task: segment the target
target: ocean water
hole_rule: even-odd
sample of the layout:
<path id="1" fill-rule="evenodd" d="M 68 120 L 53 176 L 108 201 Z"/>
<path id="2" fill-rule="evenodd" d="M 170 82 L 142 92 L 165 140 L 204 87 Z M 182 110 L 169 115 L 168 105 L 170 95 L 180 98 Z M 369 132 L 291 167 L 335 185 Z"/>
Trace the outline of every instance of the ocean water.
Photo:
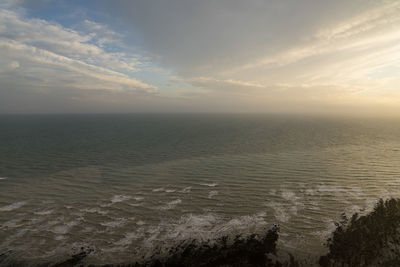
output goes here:
<path id="1" fill-rule="evenodd" d="M 48 261 L 58 261 L 84 247 L 94 248 L 93 252 L 85 259 L 85 263 L 102 263 L 129 262 L 150 254 L 157 248 L 169 246 L 179 241 L 194 238 L 206 241 L 222 235 L 254 233 L 271 228 L 275 223 L 280 225 L 279 250 L 309 257 L 325 252 L 324 243 L 342 213 L 367 212 L 379 198 L 400 197 L 400 120 L 392 119 L 331 118 L 276 115 L 42 115 L 20 116 L 0 116 L 0 254 L 6 255 L 7 260 L 25 259 L 33 264 Z"/>

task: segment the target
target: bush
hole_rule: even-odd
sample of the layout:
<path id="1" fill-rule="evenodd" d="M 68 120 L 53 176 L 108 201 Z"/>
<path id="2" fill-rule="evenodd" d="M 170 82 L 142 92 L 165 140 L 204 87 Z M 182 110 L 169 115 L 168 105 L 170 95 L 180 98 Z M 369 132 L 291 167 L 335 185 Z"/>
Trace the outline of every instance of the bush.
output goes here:
<path id="1" fill-rule="evenodd" d="M 321 266 L 388 266 L 388 264 L 394 266 L 399 266 L 400 260 L 399 246 L 400 242 L 399 236 L 400 216 L 400 199 L 391 199 L 384 201 L 381 198 L 375 206 L 372 212 L 364 216 L 359 217 L 356 213 L 349 219 L 343 214 L 340 222 L 336 223 L 336 228 L 332 235 L 327 241 L 327 245 L 329 249 L 329 253 L 321 257 L 319 262 Z"/>

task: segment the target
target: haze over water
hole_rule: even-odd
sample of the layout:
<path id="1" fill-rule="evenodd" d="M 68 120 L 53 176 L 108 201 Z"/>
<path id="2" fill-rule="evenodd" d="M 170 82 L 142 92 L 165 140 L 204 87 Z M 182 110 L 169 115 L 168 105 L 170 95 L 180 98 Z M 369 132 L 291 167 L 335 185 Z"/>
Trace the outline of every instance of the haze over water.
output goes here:
<path id="1" fill-rule="evenodd" d="M 351 213 L 370 209 L 379 197 L 399 196 L 400 182 L 400 119 L 371 119 L 276 115 L 52 115 L 0 116 L 0 254 L 8 251 L 10 259 L 24 258 L 34 262 L 61 259 L 83 245 L 96 249 L 87 259 L 85 263 L 124 262 L 131 261 L 152 252 L 155 246 L 165 247 L 187 238 L 210 239 L 224 234 L 247 233 L 269 229 L 274 223 L 281 226 L 279 249 L 302 255 L 315 255 L 324 250 L 323 243 L 334 228 L 333 221 L 338 220 L 342 212 Z"/>

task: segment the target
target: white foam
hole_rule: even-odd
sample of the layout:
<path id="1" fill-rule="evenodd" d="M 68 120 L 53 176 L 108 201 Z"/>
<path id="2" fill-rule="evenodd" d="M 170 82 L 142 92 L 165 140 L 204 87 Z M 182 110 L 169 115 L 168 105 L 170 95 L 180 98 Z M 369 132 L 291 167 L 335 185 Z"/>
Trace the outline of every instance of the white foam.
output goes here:
<path id="1" fill-rule="evenodd" d="M 321 186 L 318 186 L 317 191 L 323 193 L 340 193 L 344 192 L 343 188 L 342 188 L 338 186 L 323 185 L 319 185 Z"/>
<path id="2" fill-rule="evenodd" d="M 129 205 L 133 207 L 138 207 L 143 205 L 143 203 L 130 203 Z"/>
<path id="3" fill-rule="evenodd" d="M 55 226 L 50 231 L 58 235 L 64 235 L 69 232 L 70 229 L 80 223 L 80 221 L 73 221 L 62 223 L 65 220 L 62 218 L 58 219 L 60 220 L 48 222 L 48 224 L 44 226 L 45 229 L 50 227 Z M 61 224 L 57 225 L 57 224 L 61 222 Z"/>
<path id="4" fill-rule="evenodd" d="M 115 195 L 111 198 L 111 202 L 114 203 L 116 203 L 124 201 L 131 199 L 131 197 L 130 196 L 120 195 Z"/>
<path id="5" fill-rule="evenodd" d="M 175 199 L 177 200 L 172 200 L 174 201 L 169 202 L 164 206 L 160 207 L 160 210 L 167 210 L 175 208 L 176 205 L 181 203 L 182 202 L 181 199 Z"/>
<path id="6" fill-rule="evenodd" d="M 305 192 L 306 195 L 311 195 L 311 196 L 315 195 L 315 190 L 311 189 L 306 189 Z"/>
<path id="7" fill-rule="evenodd" d="M 14 228 L 22 226 L 24 224 L 17 224 L 22 220 L 20 219 L 14 219 L 9 221 L 8 221 L 2 224 L 0 228 L 0 229 L 5 227 L 10 228 Z"/>
<path id="8" fill-rule="evenodd" d="M 86 233 L 93 232 L 94 229 L 91 227 L 86 227 L 82 230 L 81 231 L 82 233 Z"/>
<path id="9" fill-rule="evenodd" d="M 174 189 L 166 189 L 165 192 L 167 193 L 171 193 L 177 191 Z"/>
<path id="10" fill-rule="evenodd" d="M 291 191 L 283 191 L 282 193 L 282 197 L 286 200 L 295 202 L 293 201 L 295 201 L 300 198 L 298 197 L 297 197 L 295 193 Z"/>
<path id="11" fill-rule="evenodd" d="M 219 192 L 217 191 L 210 191 L 208 194 L 208 198 L 211 198 L 219 194 Z"/>
<path id="12" fill-rule="evenodd" d="M 59 226 L 55 226 L 52 230 L 53 233 L 61 235 L 68 233 L 68 232 L 70 228 L 70 226 L 66 225 L 57 225 Z"/>
<path id="13" fill-rule="evenodd" d="M 67 238 L 63 235 L 57 235 L 53 238 L 58 241 L 59 241 Z"/>
<path id="14" fill-rule="evenodd" d="M 154 192 L 158 192 L 166 190 L 165 189 L 161 187 L 162 188 L 158 188 L 151 190 Z"/>
<path id="15" fill-rule="evenodd" d="M 74 221 L 72 221 L 65 223 L 67 226 L 72 227 L 77 225 L 80 224 L 81 220 L 84 220 L 80 218 L 78 220 Z"/>
<path id="16" fill-rule="evenodd" d="M 22 202 L 18 202 L 5 206 L 1 207 L 0 210 L 1 211 L 11 211 L 19 208 L 23 206 L 28 202 L 26 201 L 20 201 Z"/>
<path id="17" fill-rule="evenodd" d="M 137 221 L 136 224 L 140 226 L 147 224 L 145 222 L 140 220 L 141 221 Z"/>
<path id="18" fill-rule="evenodd" d="M 259 213 L 254 215 L 240 216 L 242 217 L 235 218 L 227 222 L 224 226 L 224 230 L 229 230 L 233 229 L 240 230 L 246 229 L 250 227 L 265 225 L 266 223 L 265 219 L 266 215 L 266 213 L 265 212 L 261 212 Z"/>
<path id="19" fill-rule="evenodd" d="M 48 215 L 52 214 L 54 210 L 44 210 L 42 211 L 34 212 L 35 215 Z"/>
<path id="20" fill-rule="evenodd" d="M 326 228 L 326 229 L 318 231 L 312 232 L 311 235 L 313 235 L 321 239 L 322 240 L 326 240 L 332 233 L 336 228 L 336 227 L 333 221 L 332 221 L 330 222 L 329 222 Z"/>
<path id="21" fill-rule="evenodd" d="M 103 226 L 114 228 L 116 227 L 120 227 L 126 224 L 126 219 L 122 218 L 119 219 L 115 221 L 107 222 L 99 223 Z"/>
<path id="22" fill-rule="evenodd" d="M 219 219 L 215 216 L 211 214 L 198 215 L 190 214 L 189 215 L 185 215 L 181 217 L 179 221 L 175 224 L 171 225 L 161 225 L 160 230 L 167 228 L 171 228 L 166 231 L 166 237 L 173 239 L 185 239 L 189 237 L 198 237 L 205 238 L 211 229 L 216 226 Z"/>
<path id="23" fill-rule="evenodd" d="M 236 231 L 240 231 L 262 227 L 263 227 L 268 223 L 265 221 L 266 213 L 261 211 L 260 213 L 253 215 L 249 215 L 230 219 L 232 220 L 227 221 L 216 215 L 208 213 L 207 214 L 199 215 L 190 214 L 182 216 L 178 222 L 167 225 L 161 225 L 158 227 L 153 229 L 153 231 L 165 232 L 165 238 L 175 240 L 185 240 L 192 238 L 203 240 L 213 239 L 228 232 Z"/>
<path id="24" fill-rule="evenodd" d="M 143 197 L 135 197 L 133 198 L 137 201 L 141 201 L 145 198 Z"/>
<path id="25" fill-rule="evenodd" d="M 273 202 L 269 202 L 265 204 L 265 205 L 273 209 L 275 218 L 280 222 L 286 222 L 290 219 L 290 215 L 287 213 L 284 207 L 281 203 Z"/>
<path id="26" fill-rule="evenodd" d="M 359 212 L 363 210 L 364 209 L 357 205 L 353 205 L 345 209 L 345 214 L 346 214 L 350 217 L 355 213 L 361 213 Z"/>
<path id="27" fill-rule="evenodd" d="M 189 193 L 190 192 L 192 187 L 188 186 L 190 187 L 187 187 L 181 190 L 180 192 L 185 193 Z"/>
<path id="28" fill-rule="evenodd" d="M 214 187 L 218 185 L 218 183 L 201 183 L 200 185 L 211 187 Z"/>
<path id="29" fill-rule="evenodd" d="M 139 233 L 135 232 L 129 232 L 125 234 L 125 237 L 114 243 L 115 245 L 120 246 L 127 246 L 131 244 L 133 240 L 135 240 L 141 238 L 143 235 Z"/>
<path id="30" fill-rule="evenodd" d="M 97 213 L 101 215 L 104 215 L 108 213 L 108 211 L 104 211 L 97 207 L 94 208 L 81 210 L 81 211 L 89 213 Z"/>
<path id="31" fill-rule="evenodd" d="M 8 177 L 0 177 L 0 180 L 4 180 L 9 178 Z"/>

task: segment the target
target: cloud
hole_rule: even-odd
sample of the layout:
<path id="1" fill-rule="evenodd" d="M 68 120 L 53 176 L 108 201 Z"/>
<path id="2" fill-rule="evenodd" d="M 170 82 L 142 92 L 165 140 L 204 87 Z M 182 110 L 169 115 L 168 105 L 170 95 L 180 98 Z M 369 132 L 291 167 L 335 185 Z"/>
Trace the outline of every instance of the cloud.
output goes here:
<path id="1" fill-rule="evenodd" d="M 100 105 L 93 110 L 108 106 L 108 110 L 199 111 L 285 111 L 315 110 L 320 113 L 325 108 L 350 110 L 351 105 L 358 107 L 397 106 L 400 98 L 398 93 L 400 62 L 400 2 L 384 0 L 327 1 L 299 0 L 276 1 L 272 0 L 222 0 L 218 1 L 164 0 L 147 1 L 131 0 L 99 1 L 94 5 L 78 1 L 55 1 L 49 16 L 40 16 L 49 11 L 38 12 L 37 5 L 47 7 L 47 0 L 39 1 L 5 1 L 0 6 L 0 61 L 0 87 L 11 97 L 21 100 L 12 91 L 30 95 L 34 93 L 65 104 L 91 106 L 90 99 Z M 70 14 L 78 10 L 86 14 L 72 19 Z M 51 21 L 47 17 L 57 18 L 58 11 L 62 19 Z M 32 18 L 32 14 L 48 19 Z M 61 9 L 65 6 L 69 9 L 65 12 Z"/>
<path id="2" fill-rule="evenodd" d="M 85 29 L 90 33 L 91 38 L 96 39 L 96 41 L 100 46 L 104 46 L 106 44 L 117 44 L 121 45 L 122 41 L 123 35 L 111 30 L 108 26 L 89 20 L 85 19 L 82 24 Z"/>
<path id="3" fill-rule="evenodd" d="M 237 91 L 248 91 L 254 89 L 263 89 L 267 88 L 263 85 L 256 83 L 237 80 L 230 79 L 222 80 L 210 77 L 194 77 L 190 78 L 186 78 L 181 80 L 192 85 L 198 87 L 214 90 L 224 90 L 232 92 Z"/>
<path id="4" fill-rule="evenodd" d="M 208 76 L 212 73 L 253 62 L 261 57 L 270 57 L 289 49 L 306 44 L 311 40 L 308 39 L 321 29 L 336 24 L 339 20 L 351 17 L 379 4 L 371 1 L 313 1 L 309 0 L 269 1 L 254 0 L 248 1 L 230 0 L 214 1 L 210 0 L 198 1 L 175 0 L 169 1 L 130 1 L 120 0 L 108 5 L 109 10 L 125 20 L 133 28 L 140 33 L 147 48 L 160 57 L 161 62 L 166 66 L 173 67 L 180 75 L 197 76 Z"/>
<path id="5" fill-rule="evenodd" d="M 387 51 L 391 53 L 393 48 L 397 47 L 400 37 L 400 32 L 395 25 L 400 26 L 400 2 L 388 2 L 388 3 L 366 10 L 361 14 L 351 17 L 332 25 L 332 26 L 323 28 L 314 33 L 307 44 L 299 45 L 267 57 L 243 65 L 233 70 L 232 73 L 236 73 L 244 70 L 258 68 L 266 66 L 270 68 L 282 67 L 309 59 L 314 59 L 318 57 L 329 57 L 329 62 L 323 62 L 319 61 L 318 67 L 336 63 L 338 61 L 343 61 L 352 60 L 360 56 L 370 56 L 371 52 L 383 54 Z M 389 64 L 392 62 L 386 57 L 381 57 L 381 60 Z M 367 67 L 376 67 L 379 63 L 374 64 L 370 63 Z"/>
<path id="6" fill-rule="evenodd" d="M 55 90 L 62 84 L 64 88 L 114 90 L 138 90 L 151 93 L 156 91 L 156 87 L 133 78 L 128 74 L 136 71 L 135 62 L 127 61 L 128 57 L 121 53 L 113 53 L 107 52 L 101 47 L 91 42 L 95 34 L 101 40 L 101 32 L 106 30 L 99 25 L 87 21 L 90 25 L 97 28 L 97 33 L 85 34 L 63 27 L 58 24 L 38 19 L 28 19 L 12 10 L 0 9 L 0 16 L 0 38 L 0 60 L 5 63 L 0 69 L 0 77 L 9 81 L 8 86 L 14 87 L 28 84 L 33 88 L 47 88 L 47 90 Z M 114 35 L 111 31 L 107 30 L 105 39 Z M 18 69 L 18 75 L 9 71 Z"/>

